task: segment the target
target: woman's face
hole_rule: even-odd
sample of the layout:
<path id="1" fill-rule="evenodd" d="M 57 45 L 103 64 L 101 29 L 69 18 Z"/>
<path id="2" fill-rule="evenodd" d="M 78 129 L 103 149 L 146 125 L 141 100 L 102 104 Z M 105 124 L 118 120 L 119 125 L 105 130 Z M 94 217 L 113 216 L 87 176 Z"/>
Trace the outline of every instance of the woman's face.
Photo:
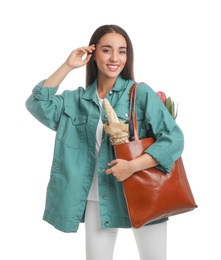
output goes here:
<path id="1" fill-rule="evenodd" d="M 120 34 L 116 33 L 108 33 L 101 37 L 101 38 L 97 44 L 96 45 L 96 50 L 94 56 L 94 60 L 96 61 L 98 69 L 98 74 L 99 78 L 101 76 L 115 78 L 120 74 L 124 67 L 126 63 L 127 59 L 127 46 L 125 38 Z"/>

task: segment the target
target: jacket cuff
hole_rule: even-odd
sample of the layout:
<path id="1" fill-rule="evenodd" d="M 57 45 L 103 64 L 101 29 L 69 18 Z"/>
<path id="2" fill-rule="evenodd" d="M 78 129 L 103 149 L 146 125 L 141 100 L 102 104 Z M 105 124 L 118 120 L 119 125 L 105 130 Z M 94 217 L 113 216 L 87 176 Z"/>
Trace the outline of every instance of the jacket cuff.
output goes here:
<path id="1" fill-rule="evenodd" d="M 153 157 L 159 164 L 159 165 L 155 167 L 167 173 L 169 173 L 171 170 L 174 164 L 174 161 L 172 157 L 168 152 L 169 151 L 164 150 L 160 145 L 154 144 L 155 145 L 151 145 L 145 152 L 146 153 Z"/>
<path id="2" fill-rule="evenodd" d="M 53 100 L 54 97 L 58 89 L 58 85 L 57 87 L 42 87 L 42 86 L 45 81 L 46 80 L 43 80 L 37 84 L 32 91 L 33 94 L 36 99 L 41 100 L 47 101 L 48 100 Z"/>

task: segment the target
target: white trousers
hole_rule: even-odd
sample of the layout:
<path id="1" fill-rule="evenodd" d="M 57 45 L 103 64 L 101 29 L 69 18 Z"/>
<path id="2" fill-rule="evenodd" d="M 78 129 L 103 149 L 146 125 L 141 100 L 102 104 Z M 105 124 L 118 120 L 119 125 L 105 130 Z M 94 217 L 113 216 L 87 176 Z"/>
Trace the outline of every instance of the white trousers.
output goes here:
<path id="1" fill-rule="evenodd" d="M 86 260 L 113 260 L 114 249 L 117 236 L 118 232 L 118 228 L 102 229 L 100 225 L 99 202 L 92 201 L 88 201 L 86 209 L 85 218 L 86 245 Z M 136 242 L 140 257 L 140 260 L 166 260 L 167 234 L 167 221 L 162 223 L 156 224 L 142 227 L 138 229 L 132 229 Z"/>

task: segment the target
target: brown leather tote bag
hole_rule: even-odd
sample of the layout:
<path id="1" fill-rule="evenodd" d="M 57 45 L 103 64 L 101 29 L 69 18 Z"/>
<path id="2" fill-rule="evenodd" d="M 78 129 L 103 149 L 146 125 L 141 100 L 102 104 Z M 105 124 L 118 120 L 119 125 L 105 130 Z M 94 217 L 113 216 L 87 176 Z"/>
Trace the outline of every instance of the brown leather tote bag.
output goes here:
<path id="1" fill-rule="evenodd" d="M 181 156 L 175 163 L 170 173 L 165 173 L 154 167 L 134 173 L 131 177 L 122 182 L 125 197 L 132 227 L 138 228 L 153 221 L 190 211 L 197 207 L 188 181 Z M 156 141 L 152 138 L 139 139 L 137 126 L 135 105 L 136 97 L 136 89 L 139 83 L 135 83 L 131 88 L 130 93 L 130 119 L 133 123 L 134 138 L 132 141 L 114 146 L 115 153 L 117 158 L 128 160 L 131 160 L 143 154 L 146 149 Z"/>

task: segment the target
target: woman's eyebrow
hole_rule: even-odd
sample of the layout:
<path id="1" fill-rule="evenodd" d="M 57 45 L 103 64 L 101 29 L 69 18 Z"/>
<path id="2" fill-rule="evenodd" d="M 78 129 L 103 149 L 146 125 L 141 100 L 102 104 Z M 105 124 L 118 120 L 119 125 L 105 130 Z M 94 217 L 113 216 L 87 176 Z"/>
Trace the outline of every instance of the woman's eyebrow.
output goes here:
<path id="1" fill-rule="evenodd" d="M 100 47 L 104 48 L 102 47 L 112 48 L 112 46 L 110 45 L 103 45 Z M 127 49 L 127 47 L 125 46 L 120 46 L 119 49 Z"/>
<path id="2" fill-rule="evenodd" d="M 112 46 L 110 45 L 103 45 L 100 47 L 105 47 L 112 48 Z"/>

